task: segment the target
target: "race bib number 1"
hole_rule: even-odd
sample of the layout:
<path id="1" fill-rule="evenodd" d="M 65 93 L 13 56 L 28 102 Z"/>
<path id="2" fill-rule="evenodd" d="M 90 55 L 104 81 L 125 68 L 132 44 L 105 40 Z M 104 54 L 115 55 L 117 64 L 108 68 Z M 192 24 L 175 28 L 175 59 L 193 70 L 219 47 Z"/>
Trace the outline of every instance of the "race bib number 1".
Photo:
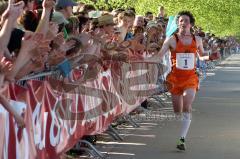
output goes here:
<path id="1" fill-rule="evenodd" d="M 194 69 L 195 59 L 194 53 L 177 53 L 176 56 L 176 68 L 183 70 L 192 70 Z"/>

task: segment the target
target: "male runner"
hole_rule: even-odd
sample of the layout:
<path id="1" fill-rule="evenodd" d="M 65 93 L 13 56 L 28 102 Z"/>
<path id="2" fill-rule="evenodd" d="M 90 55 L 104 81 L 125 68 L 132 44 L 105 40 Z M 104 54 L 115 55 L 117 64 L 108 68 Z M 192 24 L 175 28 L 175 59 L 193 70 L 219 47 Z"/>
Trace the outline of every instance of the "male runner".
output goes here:
<path id="1" fill-rule="evenodd" d="M 194 36 L 191 32 L 191 27 L 194 26 L 195 20 L 192 14 L 188 11 L 182 11 L 178 13 L 177 20 L 178 29 L 175 34 L 165 41 L 160 51 L 157 55 L 162 59 L 164 55 L 170 51 L 171 53 L 172 70 L 167 77 L 167 80 L 173 87 L 169 90 L 172 96 L 172 100 L 174 112 L 175 112 L 176 116 L 181 116 L 181 120 L 182 124 L 181 129 L 180 138 L 177 144 L 177 149 L 182 150 L 186 150 L 185 144 L 185 140 L 191 121 L 191 116 L 192 104 L 194 100 L 196 92 L 198 88 L 198 81 L 199 83 L 198 77 L 196 73 L 196 56 L 199 55 L 200 60 L 211 60 L 218 59 L 220 55 L 216 54 L 213 54 L 209 56 L 203 56 L 204 51 L 203 46 L 202 40 L 199 36 Z M 151 59 L 155 60 L 155 55 Z"/>

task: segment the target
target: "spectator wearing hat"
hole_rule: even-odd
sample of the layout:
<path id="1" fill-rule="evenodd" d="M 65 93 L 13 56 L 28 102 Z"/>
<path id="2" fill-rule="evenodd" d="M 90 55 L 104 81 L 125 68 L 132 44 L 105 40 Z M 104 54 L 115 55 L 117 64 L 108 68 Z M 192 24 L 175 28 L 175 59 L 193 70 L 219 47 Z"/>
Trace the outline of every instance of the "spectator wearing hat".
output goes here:
<path id="1" fill-rule="evenodd" d="M 113 41 L 118 43 L 120 39 L 120 36 L 121 32 L 119 28 L 117 27 L 115 27 L 114 30 Z"/>
<path id="2" fill-rule="evenodd" d="M 146 27 L 147 33 L 150 34 L 155 34 L 156 33 L 158 28 L 158 24 L 154 21 L 149 21 Z"/>
<path id="3" fill-rule="evenodd" d="M 148 51 L 153 45 L 155 49 L 156 48 L 158 47 L 156 46 L 160 44 L 160 32 L 158 24 L 154 21 L 149 21 L 146 27 L 146 32 L 145 41 L 147 49 Z"/>
<path id="4" fill-rule="evenodd" d="M 113 36 L 114 30 L 114 26 L 115 24 L 113 20 L 113 15 L 109 14 L 106 14 L 101 16 L 97 19 L 98 23 L 97 26 L 100 27 L 101 31 L 102 31 L 106 34 L 111 36 L 112 34 Z"/>
<path id="5" fill-rule="evenodd" d="M 61 12 L 64 16 L 66 18 L 70 18 L 73 14 L 73 12 L 72 8 L 73 6 L 77 6 L 79 4 L 71 0 L 57 0 L 55 8 L 55 10 Z"/>
<path id="6" fill-rule="evenodd" d="M 52 13 L 54 14 L 53 15 L 51 21 L 57 24 L 58 26 L 58 32 L 63 32 L 64 34 L 64 38 L 67 38 L 68 36 L 68 34 L 66 30 L 66 27 L 65 27 L 69 22 L 64 16 L 61 12 L 56 11 Z"/>
<path id="7" fill-rule="evenodd" d="M 69 23 L 69 22 L 64 16 L 61 12 L 55 11 L 54 13 L 53 11 L 53 15 L 51 21 L 54 22 L 59 25 L 64 24 L 65 25 Z"/>

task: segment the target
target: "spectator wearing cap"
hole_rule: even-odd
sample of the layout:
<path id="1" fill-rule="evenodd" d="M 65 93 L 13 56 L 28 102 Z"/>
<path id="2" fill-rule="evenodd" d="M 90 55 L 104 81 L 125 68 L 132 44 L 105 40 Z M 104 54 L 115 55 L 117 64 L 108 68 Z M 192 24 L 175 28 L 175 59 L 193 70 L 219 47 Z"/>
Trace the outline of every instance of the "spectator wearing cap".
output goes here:
<path id="1" fill-rule="evenodd" d="M 158 24 L 154 21 L 149 21 L 146 27 L 146 30 L 148 34 L 156 34 L 158 29 Z"/>
<path id="2" fill-rule="evenodd" d="M 121 30 L 117 27 L 114 28 L 114 33 L 113 38 L 112 38 L 114 42 L 119 42 L 120 38 L 121 31 L 119 31 Z"/>
<path id="3" fill-rule="evenodd" d="M 73 11 L 72 7 L 75 6 L 79 5 L 75 2 L 71 0 L 57 0 L 55 8 L 55 10 L 61 12 L 64 16 L 65 18 L 69 18 L 73 15 Z"/>
<path id="4" fill-rule="evenodd" d="M 99 26 L 101 30 L 102 31 L 106 34 L 108 35 L 112 35 L 114 32 L 114 26 L 115 24 L 113 20 L 113 15 L 109 14 L 105 14 L 101 16 L 97 19 L 98 24 L 96 25 Z"/>
<path id="5" fill-rule="evenodd" d="M 58 31 L 58 32 L 62 32 L 63 30 L 64 34 L 65 39 L 66 38 L 68 37 L 67 32 L 65 27 L 69 22 L 64 16 L 61 12 L 56 11 L 52 13 L 54 14 L 53 15 L 51 21 L 55 23 L 59 26 Z"/>
<path id="6" fill-rule="evenodd" d="M 69 22 L 64 16 L 61 12 L 55 11 L 54 13 L 53 11 L 53 15 L 51 21 L 54 22 L 59 25 L 64 24 L 65 24 L 65 25 L 69 23 Z"/>
<path id="7" fill-rule="evenodd" d="M 160 38 L 161 36 L 160 37 L 161 30 L 159 30 L 159 28 L 158 24 L 154 21 L 149 21 L 146 28 L 146 32 L 145 41 L 147 49 L 148 49 L 154 45 L 155 48 L 157 48 L 156 46 L 160 44 L 161 40 Z"/>

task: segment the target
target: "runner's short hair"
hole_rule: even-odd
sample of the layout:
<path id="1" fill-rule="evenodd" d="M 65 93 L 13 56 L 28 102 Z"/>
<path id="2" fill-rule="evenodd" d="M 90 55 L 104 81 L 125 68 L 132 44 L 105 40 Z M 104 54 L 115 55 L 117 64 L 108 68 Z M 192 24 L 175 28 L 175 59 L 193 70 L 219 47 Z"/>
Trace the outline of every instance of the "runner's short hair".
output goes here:
<path id="1" fill-rule="evenodd" d="M 193 27 L 195 24 L 195 19 L 193 15 L 190 11 L 180 11 L 177 16 L 177 23 L 178 21 L 180 16 L 186 15 L 187 16 L 190 18 L 190 22 Z"/>

